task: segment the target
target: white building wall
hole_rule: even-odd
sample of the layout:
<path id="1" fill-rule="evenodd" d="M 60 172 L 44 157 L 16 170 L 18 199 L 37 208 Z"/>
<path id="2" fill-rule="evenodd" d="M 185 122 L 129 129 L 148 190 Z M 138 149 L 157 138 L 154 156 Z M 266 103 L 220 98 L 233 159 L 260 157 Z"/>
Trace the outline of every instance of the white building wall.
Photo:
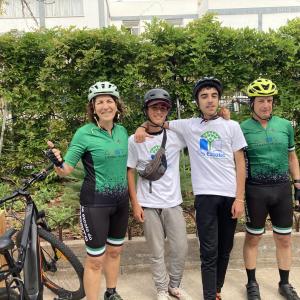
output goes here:
<path id="1" fill-rule="evenodd" d="M 139 21 L 139 28 L 138 32 L 142 33 L 145 29 L 145 23 L 150 22 L 154 16 L 160 19 L 181 19 L 182 27 L 186 24 L 207 12 L 215 12 L 218 19 L 222 22 L 223 26 L 228 26 L 234 28 L 241 28 L 246 27 L 255 28 L 267 31 L 269 28 L 276 29 L 281 26 L 286 24 L 287 20 L 300 16 L 300 0 L 230 0 L 143 0 L 83 0 L 83 11 L 82 15 L 74 17 L 47 17 L 45 20 L 46 27 L 49 28 L 56 26 L 68 27 L 72 25 L 81 28 L 99 28 L 104 21 L 104 26 L 114 25 L 119 29 L 124 21 Z M 37 29 L 39 27 L 32 18 L 10 18 L 4 15 L 0 17 L 0 33 L 15 29 L 23 31 L 29 31 Z M 104 5 L 104 10 L 100 9 L 99 4 Z M 109 2 L 109 8 L 105 5 Z M 283 11 L 288 8 L 288 12 Z M 279 14 L 278 9 L 282 10 Z"/>
<path id="2" fill-rule="evenodd" d="M 262 29 L 263 31 L 267 31 L 271 28 L 275 30 L 282 26 L 284 26 L 288 21 L 298 17 L 299 19 L 300 17 L 300 12 L 296 13 L 289 13 L 271 14 L 273 15 L 267 14 L 263 15 Z M 272 25 L 270 28 L 270 24 Z"/>
<path id="3" fill-rule="evenodd" d="M 243 28 L 248 27 L 266 31 L 270 29 L 277 29 L 287 23 L 287 21 L 300 16 L 300 0 L 294 0 L 234 0 L 230 1 L 224 0 L 205 0 L 200 7 L 199 14 L 200 16 L 207 12 L 215 13 L 218 20 L 222 22 L 223 26 L 226 26 L 234 28 Z"/>
<path id="4" fill-rule="evenodd" d="M 226 15 L 222 15 L 217 17 L 217 19 L 221 22 L 222 26 L 230 27 L 235 29 L 248 27 L 251 28 L 257 28 L 258 24 L 258 15 L 240 15 L 236 16 Z"/>
<path id="5" fill-rule="evenodd" d="M 280 7 L 295 6 L 299 6 L 299 0 L 246 0 L 230 0 L 232 1 L 224 0 L 203 0 L 208 2 L 208 9 L 214 9 L 235 8 L 249 8 L 270 7 Z"/>
<path id="6" fill-rule="evenodd" d="M 49 28 L 57 26 L 67 27 L 71 26 L 75 26 L 79 28 L 85 28 L 83 27 L 92 28 L 99 28 L 99 0 L 83 0 L 83 13 L 81 16 L 69 17 L 46 17 L 45 22 L 46 28 Z M 0 17 L 0 33 L 7 32 L 11 30 L 29 31 L 36 30 L 39 26 L 39 19 L 37 15 L 36 18 L 38 25 L 36 23 L 33 19 L 29 17 L 25 18 L 20 17 L 16 18 L 9 17 L 4 14 Z"/>

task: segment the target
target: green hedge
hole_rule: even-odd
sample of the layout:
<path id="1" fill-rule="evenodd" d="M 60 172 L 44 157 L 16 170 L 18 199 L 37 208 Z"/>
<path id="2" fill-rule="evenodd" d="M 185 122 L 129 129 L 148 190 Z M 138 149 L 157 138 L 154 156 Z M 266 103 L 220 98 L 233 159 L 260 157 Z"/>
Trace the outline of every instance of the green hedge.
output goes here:
<path id="1" fill-rule="evenodd" d="M 278 85 L 280 93 L 276 108 L 277 114 L 288 118 L 298 124 L 300 119 L 299 49 L 300 29 L 300 19 L 295 19 L 277 31 L 261 32 L 249 28 L 237 30 L 223 27 L 212 16 L 208 15 L 182 28 L 175 28 L 161 21 L 154 21 L 143 35 L 137 37 L 129 34 L 126 30 L 118 30 L 114 27 L 98 30 L 63 29 L 59 28 L 28 33 L 12 32 L 0 36 L 0 94 L 8 104 L 11 117 L 6 125 L 0 168 L 0 177 L 23 176 L 27 171 L 23 168 L 27 163 L 39 168 L 46 163 L 42 154 L 47 138 L 55 141 L 60 148 L 65 149 L 74 131 L 86 120 L 85 112 L 88 86 L 99 80 L 109 80 L 118 85 L 127 108 L 127 114 L 122 122 L 131 134 L 143 118 L 141 100 L 144 93 L 149 87 L 160 86 L 169 90 L 173 98 L 179 98 L 184 118 L 195 113 L 195 107 L 191 95 L 193 83 L 201 76 L 213 74 L 224 82 L 226 95 L 231 95 L 236 91 L 240 91 L 251 81 L 261 75 L 272 78 Z M 296 126 L 296 138 L 299 152 L 299 126 Z M 244 119 L 248 112 L 237 116 Z M 175 109 L 171 117 L 176 117 Z M 0 129 L 2 120 L 0 115 Z"/>

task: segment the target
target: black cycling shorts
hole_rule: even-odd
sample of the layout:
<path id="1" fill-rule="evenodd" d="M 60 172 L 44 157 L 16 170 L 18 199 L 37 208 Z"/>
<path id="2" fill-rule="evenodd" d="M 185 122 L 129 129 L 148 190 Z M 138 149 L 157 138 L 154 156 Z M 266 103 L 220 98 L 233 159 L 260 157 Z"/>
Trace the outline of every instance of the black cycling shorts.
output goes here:
<path id="1" fill-rule="evenodd" d="M 265 184 L 257 185 L 246 183 L 246 229 L 248 233 L 258 235 L 263 234 L 265 230 L 265 224 L 267 216 L 269 215 L 272 223 L 273 231 L 278 234 L 290 234 L 292 230 L 293 219 L 293 215 L 292 192 L 290 182 L 275 184 Z"/>
<path id="2" fill-rule="evenodd" d="M 119 246 L 123 245 L 128 225 L 129 205 L 129 201 L 124 201 L 116 206 L 110 207 L 98 207 L 80 206 L 80 223 L 84 238 L 87 252 L 88 255 L 93 256 L 99 256 L 104 254 L 106 248 L 106 244 L 113 246 Z"/>

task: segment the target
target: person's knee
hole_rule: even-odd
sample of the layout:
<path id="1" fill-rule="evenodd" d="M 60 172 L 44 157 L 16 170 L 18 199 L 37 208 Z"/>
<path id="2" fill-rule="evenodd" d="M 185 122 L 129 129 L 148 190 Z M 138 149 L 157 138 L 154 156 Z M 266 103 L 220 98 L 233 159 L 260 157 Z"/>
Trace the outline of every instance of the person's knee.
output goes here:
<path id="1" fill-rule="evenodd" d="M 113 259 L 115 259 L 119 258 L 120 255 L 122 250 L 122 246 L 115 247 L 111 246 L 108 246 L 106 250 L 106 255 Z"/>
<path id="2" fill-rule="evenodd" d="M 262 236 L 260 235 L 256 235 L 248 234 L 247 232 L 245 239 L 245 246 L 248 247 L 254 248 L 258 247 L 260 241 Z"/>
<path id="3" fill-rule="evenodd" d="M 217 259 L 218 255 L 218 251 L 217 247 L 210 247 L 212 248 L 200 249 L 200 257 L 203 263 L 203 261 L 209 262 L 207 263 L 213 262 Z"/>
<path id="4" fill-rule="evenodd" d="M 276 244 L 281 248 L 290 248 L 291 246 L 291 235 L 282 235 L 274 234 L 274 237 L 277 243 Z"/>
<path id="5" fill-rule="evenodd" d="M 95 257 L 87 256 L 85 262 L 85 268 L 94 271 L 101 271 L 103 268 L 104 260 L 104 256 L 102 255 L 103 256 Z"/>

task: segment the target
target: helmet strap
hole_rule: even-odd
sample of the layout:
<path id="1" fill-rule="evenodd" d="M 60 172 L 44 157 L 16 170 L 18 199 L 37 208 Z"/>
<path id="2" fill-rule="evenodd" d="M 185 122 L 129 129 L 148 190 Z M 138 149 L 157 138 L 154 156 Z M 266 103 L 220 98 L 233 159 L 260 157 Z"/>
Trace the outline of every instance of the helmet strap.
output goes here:
<path id="1" fill-rule="evenodd" d="M 259 120 L 264 121 L 268 121 L 272 118 L 272 114 L 271 113 L 270 117 L 266 118 L 262 118 L 258 116 L 254 110 L 252 110 L 252 112 Z"/>

